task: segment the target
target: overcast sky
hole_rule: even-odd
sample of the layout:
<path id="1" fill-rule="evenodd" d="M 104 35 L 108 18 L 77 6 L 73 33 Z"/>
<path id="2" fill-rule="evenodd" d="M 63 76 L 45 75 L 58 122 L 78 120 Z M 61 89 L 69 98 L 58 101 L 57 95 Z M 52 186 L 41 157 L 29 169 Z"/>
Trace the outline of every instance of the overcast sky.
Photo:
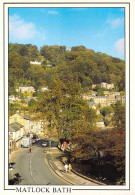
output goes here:
<path id="1" fill-rule="evenodd" d="M 68 48 L 74 46 L 84 45 L 87 49 L 92 49 L 96 52 L 106 53 L 109 55 L 123 59 L 124 59 L 124 8 L 9 8 L 9 43 L 20 43 L 27 44 L 29 43 L 37 45 L 39 49 L 44 45 L 64 45 Z"/>

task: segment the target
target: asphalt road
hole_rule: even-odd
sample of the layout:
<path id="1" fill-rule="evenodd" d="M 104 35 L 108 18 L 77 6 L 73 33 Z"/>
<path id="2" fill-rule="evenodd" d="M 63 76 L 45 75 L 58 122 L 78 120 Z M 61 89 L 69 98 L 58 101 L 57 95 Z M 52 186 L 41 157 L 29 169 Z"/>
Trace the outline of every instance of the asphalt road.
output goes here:
<path id="1" fill-rule="evenodd" d="M 13 167 L 13 174 L 18 173 L 21 177 L 21 183 L 20 181 L 19 185 L 67 185 L 67 183 L 66 183 L 57 177 L 50 168 L 49 168 L 45 159 L 45 147 L 42 147 L 41 145 L 43 141 L 42 140 L 36 143 L 31 147 L 32 151 L 31 153 L 28 153 L 29 149 L 28 148 L 24 148 L 18 153 L 17 154 L 14 161 L 15 163 Z M 52 146 L 56 144 L 52 142 Z"/>

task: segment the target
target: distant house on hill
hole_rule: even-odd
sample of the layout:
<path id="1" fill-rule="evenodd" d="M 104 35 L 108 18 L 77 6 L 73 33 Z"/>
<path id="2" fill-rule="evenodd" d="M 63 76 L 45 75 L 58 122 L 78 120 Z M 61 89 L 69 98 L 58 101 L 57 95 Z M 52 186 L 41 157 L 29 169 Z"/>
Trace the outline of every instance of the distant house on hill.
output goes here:
<path id="1" fill-rule="evenodd" d="M 41 91 L 48 91 L 49 90 L 48 87 L 41 87 Z"/>
<path id="2" fill-rule="evenodd" d="M 111 84 L 106 83 L 102 82 L 101 84 L 101 88 L 112 89 L 114 88 L 114 84 L 113 83 Z"/>
<path id="3" fill-rule="evenodd" d="M 102 107 L 103 106 L 107 106 L 107 97 L 99 96 L 95 96 L 97 97 L 93 97 L 93 101 L 94 101 L 96 105 L 100 103 Z"/>
<path id="4" fill-rule="evenodd" d="M 51 64 L 47 64 L 47 67 L 52 67 L 52 65 Z"/>
<path id="5" fill-rule="evenodd" d="M 15 96 L 14 95 L 10 95 L 9 97 L 9 101 L 15 101 Z"/>
<path id="6" fill-rule="evenodd" d="M 92 84 L 92 88 L 93 90 L 96 86 L 96 84 Z"/>
<path id="7" fill-rule="evenodd" d="M 15 90 L 18 92 L 22 92 L 23 93 L 28 92 L 32 93 L 30 92 L 34 93 L 35 91 L 34 87 L 32 86 L 18 86 L 20 87 Z"/>
<path id="8" fill-rule="evenodd" d="M 41 62 L 35 61 L 30 61 L 30 64 L 37 65 L 41 65 Z"/>

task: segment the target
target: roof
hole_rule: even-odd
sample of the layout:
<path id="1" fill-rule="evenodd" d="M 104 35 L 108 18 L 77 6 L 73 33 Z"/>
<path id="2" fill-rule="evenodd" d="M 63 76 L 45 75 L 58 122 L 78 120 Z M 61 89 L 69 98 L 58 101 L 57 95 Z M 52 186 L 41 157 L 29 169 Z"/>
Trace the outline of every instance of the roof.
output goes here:
<path id="1" fill-rule="evenodd" d="M 13 115 L 8 118 L 10 119 L 15 118 L 19 118 L 23 119 L 23 117 L 16 113 L 16 114 Z"/>
<path id="2" fill-rule="evenodd" d="M 103 119 L 99 119 L 99 120 L 96 121 L 98 122 L 104 122 Z"/>
<path id="3" fill-rule="evenodd" d="M 24 119 L 29 120 L 30 120 L 30 117 L 26 115 L 24 115 Z"/>
<path id="4" fill-rule="evenodd" d="M 94 101 L 90 101 L 88 102 L 89 106 L 91 106 L 95 105 L 95 102 Z"/>
<path id="5" fill-rule="evenodd" d="M 9 127 L 9 132 L 15 132 L 19 130 L 21 129 L 19 128 L 25 127 L 23 125 L 17 122 L 14 122 L 10 124 Z"/>

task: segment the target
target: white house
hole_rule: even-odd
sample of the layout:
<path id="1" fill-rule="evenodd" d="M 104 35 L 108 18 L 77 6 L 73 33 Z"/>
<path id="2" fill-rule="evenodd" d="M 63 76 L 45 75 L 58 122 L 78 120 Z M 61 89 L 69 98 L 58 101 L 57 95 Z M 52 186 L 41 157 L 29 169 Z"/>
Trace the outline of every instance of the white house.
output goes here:
<path id="1" fill-rule="evenodd" d="M 109 83 L 102 82 L 101 84 L 101 88 L 111 89 L 114 88 L 114 84 L 113 83 L 111 84 L 107 84 Z"/>
<path id="2" fill-rule="evenodd" d="M 105 126 L 104 122 L 101 118 L 101 120 L 99 120 L 96 122 L 96 126 L 100 129 L 103 129 Z"/>
<path id="3" fill-rule="evenodd" d="M 35 61 L 30 61 L 30 64 L 37 65 L 41 65 L 41 62 Z"/>
<path id="4" fill-rule="evenodd" d="M 15 101 L 15 96 L 14 95 L 10 95 L 9 97 L 9 101 Z"/>
<path id="5" fill-rule="evenodd" d="M 24 129 L 23 131 L 24 126 L 21 124 L 17 122 L 14 122 L 10 124 L 9 127 L 9 143 L 10 149 L 13 149 L 21 147 L 21 138 L 22 140 Z"/>
<path id="6" fill-rule="evenodd" d="M 34 87 L 32 86 L 18 86 L 20 87 L 15 90 L 18 92 L 19 92 L 26 93 L 24 92 L 34 93 L 35 91 Z"/>
<path id="7" fill-rule="evenodd" d="M 48 64 L 47 67 L 52 67 L 52 65 L 50 64 Z"/>
<path id="8" fill-rule="evenodd" d="M 49 90 L 48 87 L 41 87 L 41 91 L 48 91 Z"/>

